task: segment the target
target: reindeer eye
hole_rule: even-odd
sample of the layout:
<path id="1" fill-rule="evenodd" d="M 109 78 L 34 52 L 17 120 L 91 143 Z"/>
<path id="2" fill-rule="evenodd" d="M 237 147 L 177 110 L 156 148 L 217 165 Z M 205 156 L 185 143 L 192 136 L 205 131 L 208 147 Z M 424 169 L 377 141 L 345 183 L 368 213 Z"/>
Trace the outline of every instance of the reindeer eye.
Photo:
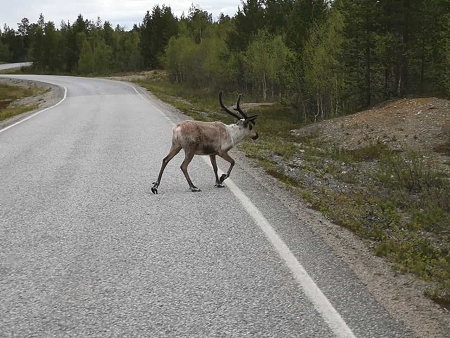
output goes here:
<path id="1" fill-rule="evenodd" d="M 249 130 L 252 130 L 252 126 L 253 125 L 249 124 Z"/>

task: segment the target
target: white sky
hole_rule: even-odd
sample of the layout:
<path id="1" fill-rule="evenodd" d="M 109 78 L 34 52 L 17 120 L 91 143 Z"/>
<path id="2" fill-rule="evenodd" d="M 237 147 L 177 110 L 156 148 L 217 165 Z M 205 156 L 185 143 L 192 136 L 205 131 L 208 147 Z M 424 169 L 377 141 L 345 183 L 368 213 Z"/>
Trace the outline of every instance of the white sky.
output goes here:
<path id="1" fill-rule="evenodd" d="M 2 31 L 5 24 L 11 28 L 17 30 L 17 25 L 23 18 L 27 18 L 32 23 L 36 23 L 41 12 L 44 16 L 45 22 L 53 21 L 58 29 L 62 20 L 73 23 L 79 14 L 82 14 L 84 19 L 96 21 L 97 17 L 101 18 L 102 22 L 109 21 L 114 27 L 118 24 L 128 30 L 132 29 L 134 23 L 138 24 L 142 22 L 147 10 L 151 11 L 155 5 L 163 5 L 170 6 L 174 15 L 180 17 L 183 12 L 187 13 L 192 3 L 204 10 L 212 14 L 215 21 L 221 13 L 232 16 L 237 12 L 238 6 L 242 7 L 241 0 L 221 0 L 219 3 L 214 0 L 160 0 L 64 0 L 0 0 L 0 28 Z"/>

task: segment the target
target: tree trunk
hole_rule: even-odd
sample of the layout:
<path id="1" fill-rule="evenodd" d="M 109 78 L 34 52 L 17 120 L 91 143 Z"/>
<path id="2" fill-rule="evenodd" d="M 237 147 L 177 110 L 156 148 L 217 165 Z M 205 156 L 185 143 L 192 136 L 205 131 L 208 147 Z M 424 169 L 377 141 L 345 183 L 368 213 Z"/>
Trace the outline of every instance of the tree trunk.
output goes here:
<path id="1" fill-rule="evenodd" d="M 317 112 L 314 116 L 314 122 L 317 122 L 317 118 L 320 114 L 320 101 L 318 93 L 316 97 Z"/>
<path id="2" fill-rule="evenodd" d="M 262 83 L 263 87 L 262 92 L 263 90 L 263 100 L 266 101 L 267 95 L 267 88 L 266 75 L 264 71 L 263 73 L 263 79 Z"/>
<path id="3" fill-rule="evenodd" d="M 371 50 L 370 46 L 366 46 L 366 62 L 365 83 L 365 92 L 366 90 L 365 106 L 368 107 L 371 105 Z"/>
<path id="4" fill-rule="evenodd" d="M 321 113 L 321 118 L 323 122 L 324 119 L 324 113 L 323 102 L 322 97 L 320 97 L 320 101 Z"/>

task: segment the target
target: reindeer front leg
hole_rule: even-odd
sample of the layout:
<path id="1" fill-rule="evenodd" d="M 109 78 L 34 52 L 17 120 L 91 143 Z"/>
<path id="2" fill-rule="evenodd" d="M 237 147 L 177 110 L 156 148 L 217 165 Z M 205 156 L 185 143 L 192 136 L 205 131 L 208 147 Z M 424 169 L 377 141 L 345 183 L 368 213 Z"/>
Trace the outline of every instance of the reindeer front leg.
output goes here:
<path id="1" fill-rule="evenodd" d="M 158 193 L 157 187 L 158 189 L 165 168 L 169 162 L 175 155 L 179 153 L 179 152 L 182 148 L 173 144 L 170 150 L 168 155 L 163 159 L 161 168 L 158 177 L 157 181 L 153 183 L 151 190 L 154 194 Z"/>
<path id="2" fill-rule="evenodd" d="M 212 164 L 215 176 L 216 184 L 215 182 L 215 187 L 221 188 L 225 187 L 222 182 L 224 181 L 220 181 L 218 175 L 218 169 L 216 161 L 216 155 L 210 155 L 211 164 Z"/>
<path id="3" fill-rule="evenodd" d="M 229 177 L 232 170 L 235 164 L 235 160 L 228 155 L 228 153 L 219 154 L 219 156 L 230 163 L 230 166 L 226 174 L 222 174 L 219 180 L 220 184 L 222 184 L 225 179 Z"/>

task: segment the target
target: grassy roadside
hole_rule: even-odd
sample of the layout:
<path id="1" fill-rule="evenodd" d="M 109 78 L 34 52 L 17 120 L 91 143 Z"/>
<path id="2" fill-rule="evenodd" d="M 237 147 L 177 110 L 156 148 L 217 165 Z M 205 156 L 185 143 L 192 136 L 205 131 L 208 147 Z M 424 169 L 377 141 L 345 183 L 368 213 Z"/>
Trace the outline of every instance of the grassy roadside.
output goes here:
<path id="1" fill-rule="evenodd" d="M 22 103 L 16 104 L 19 100 L 28 97 L 40 95 L 46 92 L 47 90 L 34 85 L 24 87 L 0 83 L 0 121 L 6 120 L 6 119 L 23 113 L 35 109 L 39 106 L 36 104 L 20 104 Z"/>
<path id="2" fill-rule="evenodd" d="M 294 114 L 280 105 L 276 104 L 270 107 L 259 107 L 250 111 L 259 114 L 257 127 L 260 137 L 257 142 L 244 142 L 238 146 L 247 156 L 256 160 L 268 173 L 294 188 L 303 199 L 313 208 L 320 211 L 335 223 L 350 229 L 364 239 L 376 255 L 381 256 L 392 262 L 399 271 L 412 273 L 429 282 L 428 296 L 443 306 L 450 308 L 450 183 L 448 175 L 438 171 L 420 154 L 412 152 L 394 152 L 383 143 L 376 143 L 354 150 L 345 150 L 338 145 L 325 143 L 314 133 L 301 137 L 290 131 L 302 127 Z M 218 110 L 217 92 L 201 92 L 168 83 L 164 78 L 157 76 L 137 83 L 151 91 L 155 95 L 193 118 L 207 121 L 219 119 L 224 122 L 231 122 L 230 118 Z M 450 134 L 448 142 L 440 147 L 442 152 L 450 152 Z M 232 93 L 226 93 L 225 100 L 237 97 Z M 252 99 L 245 97 L 246 103 Z"/>

